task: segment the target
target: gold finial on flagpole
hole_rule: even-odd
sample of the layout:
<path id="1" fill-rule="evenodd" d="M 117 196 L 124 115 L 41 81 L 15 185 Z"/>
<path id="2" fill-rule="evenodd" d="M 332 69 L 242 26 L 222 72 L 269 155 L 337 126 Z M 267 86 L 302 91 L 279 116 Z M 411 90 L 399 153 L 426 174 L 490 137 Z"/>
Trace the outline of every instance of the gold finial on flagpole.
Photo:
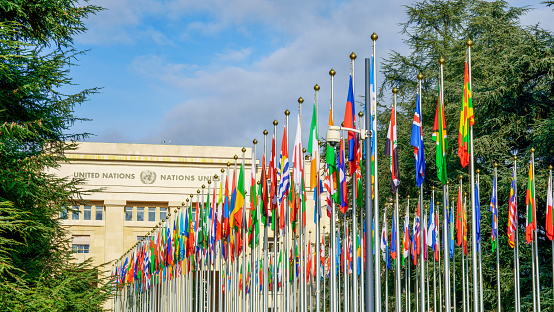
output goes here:
<path id="1" fill-rule="evenodd" d="M 440 65 L 444 65 L 445 61 L 445 60 L 442 56 L 438 59 L 440 60 L 438 61 Z"/>
<path id="2" fill-rule="evenodd" d="M 407 196 L 408 200 L 410 197 L 409 193 Z"/>
<path id="3" fill-rule="evenodd" d="M 194 194 L 190 194 L 191 201 L 192 201 L 193 195 Z"/>
<path id="4" fill-rule="evenodd" d="M 223 169 L 220 170 L 222 174 L 225 172 L 225 169 L 221 168 Z"/>
<path id="5" fill-rule="evenodd" d="M 420 72 L 417 76 L 418 81 L 419 80 L 422 80 L 424 78 L 422 74 Z"/>
<path id="6" fill-rule="evenodd" d="M 303 153 L 306 153 L 306 149 L 304 147 L 302 150 Z"/>
<path id="7" fill-rule="evenodd" d="M 233 158 L 236 160 L 238 159 L 238 156 L 235 154 Z"/>
<path id="8" fill-rule="evenodd" d="M 448 186 L 450 184 L 448 180 L 446 183 Z"/>
<path id="9" fill-rule="evenodd" d="M 274 126 L 278 125 L 278 121 L 276 120 L 274 120 L 273 123 L 273 125 L 276 125 Z"/>
<path id="10" fill-rule="evenodd" d="M 470 39 L 469 38 L 466 42 L 466 46 L 468 47 L 472 47 L 473 43 L 474 42 Z"/>
<path id="11" fill-rule="evenodd" d="M 290 115 L 290 111 L 287 109 L 286 108 L 285 115 L 288 116 Z"/>
<path id="12" fill-rule="evenodd" d="M 361 111 L 359 111 L 358 115 L 360 118 L 363 117 L 363 112 Z"/>
<path id="13" fill-rule="evenodd" d="M 255 145 L 258 143 L 257 139 L 254 139 L 253 142 L 254 146 Z"/>
<path id="14" fill-rule="evenodd" d="M 498 163 L 495 161 L 493 165 L 494 167 L 498 167 Z"/>
<path id="15" fill-rule="evenodd" d="M 551 165 L 549 165 L 549 170 L 552 170 L 553 168 L 553 166 Z"/>
<path id="16" fill-rule="evenodd" d="M 431 187 L 431 190 L 434 190 L 435 188 L 435 186 L 433 184 Z"/>
<path id="17" fill-rule="evenodd" d="M 204 183 L 201 187 L 202 187 L 203 190 L 205 187 Z"/>
<path id="18" fill-rule="evenodd" d="M 534 153 L 535 152 L 535 148 L 533 146 L 531 149 L 531 153 Z"/>
<path id="19" fill-rule="evenodd" d="M 479 174 L 480 173 L 480 169 L 476 169 L 476 173 Z"/>
<path id="20" fill-rule="evenodd" d="M 515 160 L 519 159 L 518 158 L 517 155 L 514 155 L 513 158 Z"/>
<path id="21" fill-rule="evenodd" d="M 468 193 L 466 192 L 464 192 L 464 196 L 466 196 L 467 198 Z"/>
<path id="22" fill-rule="evenodd" d="M 358 57 L 357 56 L 353 51 L 350 55 L 350 59 L 353 60 L 354 60 Z"/>
<path id="23" fill-rule="evenodd" d="M 371 38 L 374 42 L 375 41 L 378 39 L 378 36 L 374 31 L 372 35 L 371 34 Z"/>
<path id="24" fill-rule="evenodd" d="M 197 193 L 198 194 L 200 194 L 200 190 L 198 188 Z"/>
<path id="25" fill-rule="evenodd" d="M 329 72 L 330 75 L 333 76 L 337 73 L 333 70 L 335 69 L 331 69 Z"/>
<path id="26" fill-rule="evenodd" d="M 298 100 L 299 104 L 302 104 L 304 101 L 305 100 L 301 97 L 300 96 Z"/>
<path id="27" fill-rule="evenodd" d="M 397 94 L 399 90 L 395 87 L 392 89 L 393 94 Z"/>
<path id="28" fill-rule="evenodd" d="M 246 152 L 246 148 L 244 146 L 241 151 L 244 153 Z"/>
<path id="29" fill-rule="evenodd" d="M 267 135 L 268 133 L 269 132 L 265 129 L 263 132 L 264 135 Z"/>
<path id="30" fill-rule="evenodd" d="M 459 180 L 460 178 L 460 180 L 464 177 L 460 174 L 458 177 Z"/>
<path id="31" fill-rule="evenodd" d="M 320 87 L 317 83 L 314 87 L 315 92 L 316 91 L 319 91 L 320 89 Z"/>

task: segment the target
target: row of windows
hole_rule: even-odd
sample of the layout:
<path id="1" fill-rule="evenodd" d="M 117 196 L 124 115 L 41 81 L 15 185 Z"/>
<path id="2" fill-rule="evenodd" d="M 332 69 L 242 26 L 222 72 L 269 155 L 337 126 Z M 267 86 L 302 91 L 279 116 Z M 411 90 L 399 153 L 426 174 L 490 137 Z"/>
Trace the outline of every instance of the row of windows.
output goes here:
<path id="1" fill-rule="evenodd" d="M 160 218 L 156 219 L 156 215 L 157 207 L 140 207 L 127 206 L 125 209 L 125 221 L 148 221 L 152 222 L 162 220 L 166 218 L 167 214 L 167 208 L 163 207 L 159 207 L 159 217 Z M 133 214 L 133 210 L 135 210 L 136 214 Z"/>
<path id="2" fill-rule="evenodd" d="M 81 212 L 83 216 L 83 220 L 103 220 L 103 216 L 104 206 L 94 206 L 86 205 L 84 206 L 72 206 L 71 217 L 72 220 L 80 220 Z M 60 214 L 60 219 L 67 219 L 70 212 L 67 208 L 63 208 L 62 212 Z"/>

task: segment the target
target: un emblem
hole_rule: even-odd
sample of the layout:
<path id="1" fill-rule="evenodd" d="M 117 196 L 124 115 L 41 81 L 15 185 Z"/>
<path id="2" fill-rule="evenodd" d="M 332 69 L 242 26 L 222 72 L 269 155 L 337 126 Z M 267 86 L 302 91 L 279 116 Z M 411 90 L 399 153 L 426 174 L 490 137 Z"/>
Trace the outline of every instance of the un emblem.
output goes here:
<path id="1" fill-rule="evenodd" d="M 155 182 L 156 178 L 156 173 L 152 171 L 148 170 L 144 170 L 146 171 L 142 171 L 140 175 L 140 178 L 143 184 L 152 184 Z"/>

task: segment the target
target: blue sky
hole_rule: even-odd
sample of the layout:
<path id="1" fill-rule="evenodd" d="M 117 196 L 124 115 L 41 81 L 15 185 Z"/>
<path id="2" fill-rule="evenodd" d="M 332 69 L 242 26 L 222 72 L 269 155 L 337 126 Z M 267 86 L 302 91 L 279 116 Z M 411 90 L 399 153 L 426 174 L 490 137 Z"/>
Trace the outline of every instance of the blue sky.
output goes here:
<path id="1" fill-rule="evenodd" d="M 397 24 L 405 20 L 404 5 L 410 2 L 400 0 L 374 1 L 350 0 L 346 1 L 196 0 L 90 0 L 107 9 L 85 21 L 89 30 L 75 39 L 77 49 L 89 50 L 70 71 L 76 85 L 69 90 L 74 91 L 90 87 L 102 87 L 100 93 L 90 97 L 89 101 L 76 108 L 76 114 L 93 120 L 77 124 L 71 129 L 77 133 L 88 132 L 94 134 L 87 140 L 98 142 L 153 143 L 171 140 L 172 144 L 199 145 L 250 146 L 253 139 L 263 140 L 263 129 L 271 130 L 273 119 L 278 119 L 281 134 L 285 109 L 291 110 L 291 129 L 295 124 L 299 96 L 303 97 L 304 146 L 306 144 L 314 94 L 313 87 L 317 82 L 321 87 L 319 100 L 321 129 L 326 126 L 330 94 L 329 69 L 336 69 L 335 88 L 336 118 L 342 120 L 348 85 L 349 54 L 353 51 L 357 54 L 355 88 L 356 98 L 363 93 L 363 58 L 370 56 L 371 43 L 370 36 L 374 31 L 378 34 L 377 57 L 384 56 L 391 50 L 406 51 Z M 512 0 L 511 4 L 516 6 L 531 5 L 535 9 L 521 20 L 525 25 L 540 22 L 544 28 L 554 30 L 553 11 L 536 2 Z M 293 141 L 293 129 L 289 139 Z"/>

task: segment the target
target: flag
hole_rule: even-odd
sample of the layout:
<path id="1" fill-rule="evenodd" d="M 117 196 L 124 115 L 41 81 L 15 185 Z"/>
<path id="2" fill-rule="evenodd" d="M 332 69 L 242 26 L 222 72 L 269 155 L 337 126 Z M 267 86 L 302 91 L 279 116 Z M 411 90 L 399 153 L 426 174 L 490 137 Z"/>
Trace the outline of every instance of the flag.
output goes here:
<path id="1" fill-rule="evenodd" d="M 333 175 L 330 175 L 330 168 L 329 164 L 326 164 L 325 177 L 325 182 L 324 186 L 326 190 L 326 194 L 327 214 L 329 218 L 331 218 L 333 210 L 333 204 L 332 204 L 334 192 L 332 179 Z"/>
<path id="2" fill-rule="evenodd" d="M 507 231 L 508 237 L 508 241 L 511 248 L 514 248 L 515 244 L 515 237 L 517 222 L 517 202 L 515 182 L 515 176 L 516 172 L 514 166 L 513 170 L 512 183 L 511 183 L 509 203 L 508 227 Z"/>
<path id="3" fill-rule="evenodd" d="M 259 191 L 261 198 L 260 202 L 261 216 L 262 221 L 265 227 L 266 226 L 268 225 L 269 218 L 268 207 L 268 186 L 266 173 L 265 160 L 265 153 L 262 158 L 262 169 L 260 183 L 260 191 Z"/>
<path id="4" fill-rule="evenodd" d="M 436 143 L 436 154 L 437 176 L 439 180 L 444 186 L 447 181 L 446 152 L 448 148 L 446 126 L 445 121 L 443 100 L 441 96 L 441 91 L 439 85 L 439 90 L 435 117 L 433 129 L 433 139 Z"/>
<path id="5" fill-rule="evenodd" d="M 457 209 L 456 227 L 457 237 L 457 244 L 458 246 L 462 246 L 463 236 L 463 215 L 461 199 L 461 188 L 458 188 Z"/>
<path id="6" fill-rule="evenodd" d="M 403 249 L 403 258 L 407 258 L 409 256 L 410 248 L 410 239 L 409 220 L 408 207 L 407 207 L 405 216 L 403 229 L 404 229 Z"/>
<path id="7" fill-rule="evenodd" d="M 388 247 L 387 238 L 387 227 L 386 210 L 383 216 L 382 232 L 381 235 L 381 244 L 380 246 L 383 253 L 383 261 L 387 261 L 386 256 L 388 255 L 386 255 Z"/>
<path id="8" fill-rule="evenodd" d="M 491 237 L 491 241 L 492 251 L 494 252 L 497 247 L 498 241 L 498 216 L 497 203 L 496 194 L 497 186 L 496 177 L 493 177 L 493 184 L 490 203 L 490 209 L 492 216 Z"/>
<path id="9" fill-rule="evenodd" d="M 426 216 L 423 212 L 423 217 L 424 219 L 421 225 L 422 226 L 421 233 L 422 231 L 421 238 L 422 240 L 421 247 L 423 250 L 424 256 L 424 260 L 426 261 L 428 257 L 427 238 L 428 233 L 427 228 L 428 227 L 427 220 L 427 214 Z"/>
<path id="10" fill-rule="evenodd" d="M 545 228 L 547 237 L 552 241 L 554 238 L 554 229 L 553 206 L 553 199 L 552 178 L 552 174 L 550 173 L 547 190 L 546 214 L 546 221 Z"/>
<path id="11" fill-rule="evenodd" d="M 417 255 L 419 255 L 421 250 L 420 241 L 421 237 L 420 236 L 420 207 L 418 202 L 416 218 L 414 225 L 415 231 L 415 235 L 416 249 Z"/>
<path id="12" fill-rule="evenodd" d="M 372 189 L 371 188 L 372 200 L 374 197 L 374 192 L 375 188 L 374 186 L 377 181 L 375 179 L 375 160 L 376 154 L 377 122 L 377 111 L 376 88 L 376 78 L 375 61 L 374 56 L 371 57 L 370 74 L 370 111 L 371 125 L 366 125 L 367 129 L 371 129 L 372 133 L 371 140 L 372 140 L 371 147 L 371 168 L 366 170 L 370 170 L 371 177 L 371 181 Z"/>
<path id="13" fill-rule="evenodd" d="M 387 138 L 385 144 L 385 149 L 384 154 L 389 156 L 390 167 L 391 177 L 391 187 L 392 193 L 395 193 L 397 188 L 400 184 L 399 176 L 398 157 L 397 146 L 396 113 L 395 108 L 393 105 L 391 108 L 391 117 L 389 123 L 389 129 L 387 133 Z"/>
<path id="14" fill-rule="evenodd" d="M 465 168 L 469 163 L 469 133 L 470 129 L 474 124 L 474 118 L 472 100 L 470 80 L 467 60 L 465 63 L 464 80 L 464 84 L 463 97 L 461 105 L 460 120 L 459 128 L 458 145 L 459 143 L 458 152 L 458 156 L 460 159 L 461 165 Z"/>
<path id="15" fill-rule="evenodd" d="M 321 238 L 320 253 L 320 264 L 324 266 L 325 260 L 325 251 L 324 253 L 325 247 L 325 241 L 324 236 L 323 234 Z"/>
<path id="16" fill-rule="evenodd" d="M 355 122 L 355 114 L 353 88 L 352 75 L 350 75 L 349 82 L 349 86 L 347 98 L 346 107 L 343 126 L 346 128 L 356 129 Z M 357 147 L 357 142 L 355 133 L 352 131 L 348 131 L 348 146 L 349 150 L 350 172 L 351 176 L 355 171 L 355 164 L 354 160 Z"/>
<path id="17" fill-rule="evenodd" d="M 278 167 L 280 179 L 279 190 L 279 202 L 282 203 L 289 190 L 290 184 L 289 162 L 288 159 L 288 145 L 286 133 L 287 129 L 284 127 L 282 143 L 279 162 Z"/>
<path id="18" fill-rule="evenodd" d="M 242 211 L 244 204 L 245 193 L 244 180 L 243 176 L 244 174 L 244 169 L 242 163 L 241 165 L 237 186 L 234 193 L 236 196 L 235 198 L 233 211 L 231 215 L 231 226 L 235 228 L 239 232 L 237 236 L 240 236 L 240 231 L 242 228 Z"/>
<path id="19" fill-rule="evenodd" d="M 419 93 L 416 97 L 416 106 L 414 114 L 414 118 L 412 128 L 410 143 L 414 148 L 415 163 L 416 173 L 416 181 L 417 187 L 421 187 L 422 184 L 425 178 L 425 169 L 424 146 L 422 132 L 422 124 L 420 102 Z"/>
<path id="20" fill-rule="evenodd" d="M 477 247 L 477 252 L 480 252 L 481 238 L 481 229 L 480 225 L 481 217 L 479 195 L 479 187 L 477 183 L 475 185 L 475 221 L 476 219 L 475 224 L 476 231 L 475 231 Z"/>
<path id="21" fill-rule="evenodd" d="M 340 197 L 340 210 L 343 214 L 347 212 L 348 208 L 347 190 L 346 179 L 344 151 L 344 145 L 341 139 L 340 146 L 338 164 L 340 183 L 339 191 Z"/>
<path id="22" fill-rule="evenodd" d="M 392 226 L 391 245 L 391 258 L 396 261 L 397 257 L 396 243 L 397 237 L 396 228 L 395 213 L 393 212 Z"/>
<path id="23" fill-rule="evenodd" d="M 454 208 L 452 207 L 450 207 L 450 213 L 448 222 L 449 228 L 450 242 L 449 247 L 450 245 L 450 257 L 453 258 L 454 256 L 455 241 L 454 232 Z M 448 202 L 447 200 L 447 204 L 448 206 Z"/>
<path id="24" fill-rule="evenodd" d="M 430 206 L 429 217 L 427 231 L 427 236 L 426 240 L 427 246 L 431 247 L 435 252 L 436 246 L 435 247 L 436 242 L 436 223 L 434 209 L 434 204 L 433 199 L 431 199 Z"/>
<path id="25" fill-rule="evenodd" d="M 311 156 L 310 161 L 310 189 L 314 189 L 318 184 L 318 176 L 319 168 L 317 168 L 317 161 L 319 158 L 318 129 L 317 131 L 317 114 L 316 105 L 314 101 L 313 109 L 311 125 L 309 137 L 308 152 Z"/>
<path id="26" fill-rule="evenodd" d="M 533 231 L 536 231 L 536 215 L 535 202 L 534 185 L 534 181 L 533 172 L 534 170 L 532 161 L 529 166 L 529 172 L 528 185 L 526 195 L 527 216 L 526 223 L 526 238 L 527 244 L 531 243 L 533 239 Z"/>
<path id="27" fill-rule="evenodd" d="M 466 204 L 467 200 L 468 199 L 464 198 L 462 218 L 463 246 L 463 251 L 466 256 L 467 256 L 468 253 L 467 248 L 467 215 Z"/>

